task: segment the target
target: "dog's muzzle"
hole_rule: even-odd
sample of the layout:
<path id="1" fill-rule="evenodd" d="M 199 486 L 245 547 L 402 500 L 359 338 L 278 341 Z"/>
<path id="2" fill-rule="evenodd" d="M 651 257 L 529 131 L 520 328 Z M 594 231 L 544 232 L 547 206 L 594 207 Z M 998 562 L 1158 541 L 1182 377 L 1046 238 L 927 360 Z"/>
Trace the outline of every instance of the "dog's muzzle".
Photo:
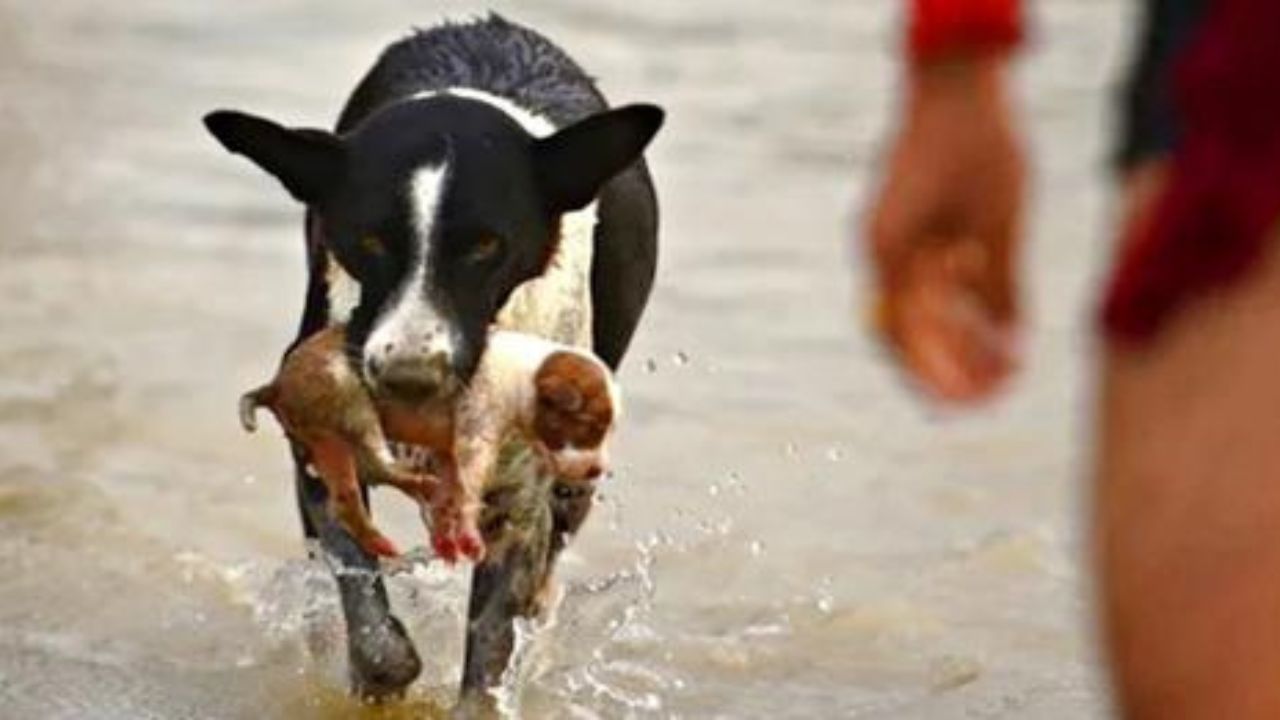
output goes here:
<path id="1" fill-rule="evenodd" d="M 438 352 L 433 354 L 395 358 L 383 364 L 370 364 L 369 373 L 378 393 L 382 396 L 410 403 L 417 403 L 450 396 L 458 385 L 448 354 Z"/>

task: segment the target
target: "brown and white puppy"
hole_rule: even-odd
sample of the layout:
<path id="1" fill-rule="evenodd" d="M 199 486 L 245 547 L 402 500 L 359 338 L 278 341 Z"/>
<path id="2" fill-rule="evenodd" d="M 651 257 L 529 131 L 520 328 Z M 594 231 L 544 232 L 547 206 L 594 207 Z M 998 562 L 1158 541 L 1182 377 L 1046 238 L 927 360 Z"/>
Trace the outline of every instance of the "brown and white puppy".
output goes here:
<path id="1" fill-rule="evenodd" d="M 345 332 L 336 326 L 315 335 L 290 352 L 273 382 L 241 398 L 241 421 L 249 431 L 255 428 L 253 413 L 258 406 L 268 406 L 292 440 L 305 447 L 330 494 L 330 510 L 363 546 L 379 555 L 396 555 L 395 547 L 374 526 L 360 496 L 353 468 L 365 469 L 376 483 L 393 485 L 418 501 L 432 528 L 432 543 L 438 555 L 452 563 L 462 555 L 479 560 L 485 552 L 477 525 L 484 489 L 493 477 L 502 440 L 514 432 L 526 439 L 553 474 L 570 481 L 590 481 L 607 468 L 606 444 L 620 410 L 618 389 L 607 367 L 590 352 L 522 333 L 494 331 L 468 388 L 453 406 L 432 403 L 414 406 L 370 396 L 344 355 Z M 437 482 L 395 467 L 386 440 L 430 449 L 441 472 Z"/>
<path id="2" fill-rule="evenodd" d="M 453 410 L 454 437 L 450 447 L 432 447 L 457 483 L 444 483 L 460 490 L 457 496 L 444 495 L 433 516 L 433 526 L 476 528 L 483 492 L 495 476 L 499 451 L 505 438 L 516 435 L 527 441 L 552 474 L 569 481 L 590 481 L 607 469 L 606 445 L 621 408 L 619 391 L 608 368 L 592 352 L 526 334 L 494 329 L 469 386 Z"/>
<path id="3" fill-rule="evenodd" d="M 421 502 L 430 502 L 434 481 L 397 467 L 382 428 L 379 410 L 349 363 L 344 350 L 346 336 L 343 328 L 335 326 L 313 335 L 287 354 L 274 380 L 240 397 L 240 422 L 247 431 L 256 431 L 255 409 L 263 405 L 273 413 L 289 438 L 305 449 L 305 455 L 328 490 L 330 512 L 366 550 L 377 555 L 392 556 L 399 554 L 394 544 L 374 526 L 361 497 L 358 477 L 363 477 L 376 484 L 387 484 L 398 488 Z"/>

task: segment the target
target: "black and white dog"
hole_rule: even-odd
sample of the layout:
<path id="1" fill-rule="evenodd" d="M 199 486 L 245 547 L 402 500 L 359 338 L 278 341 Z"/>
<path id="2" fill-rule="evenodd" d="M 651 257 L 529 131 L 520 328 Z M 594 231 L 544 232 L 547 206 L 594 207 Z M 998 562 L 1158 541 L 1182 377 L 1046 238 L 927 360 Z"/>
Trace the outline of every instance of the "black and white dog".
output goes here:
<path id="1" fill-rule="evenodd" d="M 641 154 L 663 122 L 663 112 L 648 104 L 610 110 L 588 74 L 543 36 L 497 16 L 418 32 L 388 47 L 351 96 L 333 132 L 290 128 L 244 113 L 218 110 L 205 117 L 206 128 L 230 151 L 244 155 L 275 177 L 305 206 L 309 281 L 299 340 L 332 323 L 348 323 L 350 361 L 377 392 L 412 402 L 446 402 L 473 373 L 492 324 L 591 348 L 614 369 L 623 357 L 648 298 L 656 266 L 657 212 L 654 190 Z M 463 680 L 464 698 L 497 684 L 512 650 L 515 617 L 535 614 L 556 554 L 586 516 L 592 497 L 548 477 L 502 484 L 488 495 L 482 525 L 491 554 L 473 573 Z M 323 488 L 294 456 L 305 532 L 342 565 L 336 572 L 347 622 L 350 664 L 355 691 L 373 697 L 399 694 L 418 674 L 422 664 L 401 623 L 391 614 L 376 564 L 327 515 Z"/>

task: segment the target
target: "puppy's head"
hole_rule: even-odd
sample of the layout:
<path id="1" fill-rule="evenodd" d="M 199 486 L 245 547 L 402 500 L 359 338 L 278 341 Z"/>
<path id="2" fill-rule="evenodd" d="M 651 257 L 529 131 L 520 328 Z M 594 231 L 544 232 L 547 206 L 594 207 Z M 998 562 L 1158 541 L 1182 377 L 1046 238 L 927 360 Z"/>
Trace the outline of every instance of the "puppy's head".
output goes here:
<path id="1" fill-rule="evenodd" d="M 553 471 L 562 478 L 573 480 L 584 480 L 596 478 L 608 468 L 608 457 L 606 444 L 620 411 L 618 390 L 609 372 L 600 361 L 582 352 L 558 351 L 549 355 L 541 364 L 535 375 L 536 402 L 533 423 L 534 435 L 547 451 Z"/>
<path id="2" fill-rule="evenodd" d="M 471 376 L 483 351 L 488 327 L 517 285 L 541 274 L 555 251 L 561 214 L 587 206 L 610 178 L 634 162 L 661 125 L 662 112 L 654 106 L 630 106 L 596 115 L 537 139 L 516 118 L 496 105 L 467 96 L 444 93 L 400 101 L 378 110 L 342 136 L 312 129 L 292 129 L 241 112 L 219 111 L 205 117 L 206 126 L 228 150 L 244 155 L 279 179 L 292 196 L 311 208 L 320 242 L 342 270 L 358 284 L 358 299 L 347 317 L 332 317 L 341 310 L 329 307 L 330 319 L 348 323 L 348 351 L 370 385 L 387 398 L 415 402 L 447 397 Z"/>

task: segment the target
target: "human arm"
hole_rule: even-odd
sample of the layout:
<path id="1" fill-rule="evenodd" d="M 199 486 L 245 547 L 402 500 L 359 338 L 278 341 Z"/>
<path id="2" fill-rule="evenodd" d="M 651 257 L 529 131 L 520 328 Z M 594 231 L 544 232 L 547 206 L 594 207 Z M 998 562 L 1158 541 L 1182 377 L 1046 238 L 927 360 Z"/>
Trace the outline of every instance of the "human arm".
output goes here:
<path id="1" fill-rule="evenodd" d="M 1023 32 L 1016 0 L 912 0 L 905 96 L 879 191 L 869 210 L 866 230 L 874 272 L 876 329 L 899 362 L 931 398 L 955 402 L 977 401 L 990 395 L 1016 368 L 1016 337 L 1019 320 L 1017 266 L 1024 195 L 1023 158 L 1008 91 L 1007 64 Z"/>

